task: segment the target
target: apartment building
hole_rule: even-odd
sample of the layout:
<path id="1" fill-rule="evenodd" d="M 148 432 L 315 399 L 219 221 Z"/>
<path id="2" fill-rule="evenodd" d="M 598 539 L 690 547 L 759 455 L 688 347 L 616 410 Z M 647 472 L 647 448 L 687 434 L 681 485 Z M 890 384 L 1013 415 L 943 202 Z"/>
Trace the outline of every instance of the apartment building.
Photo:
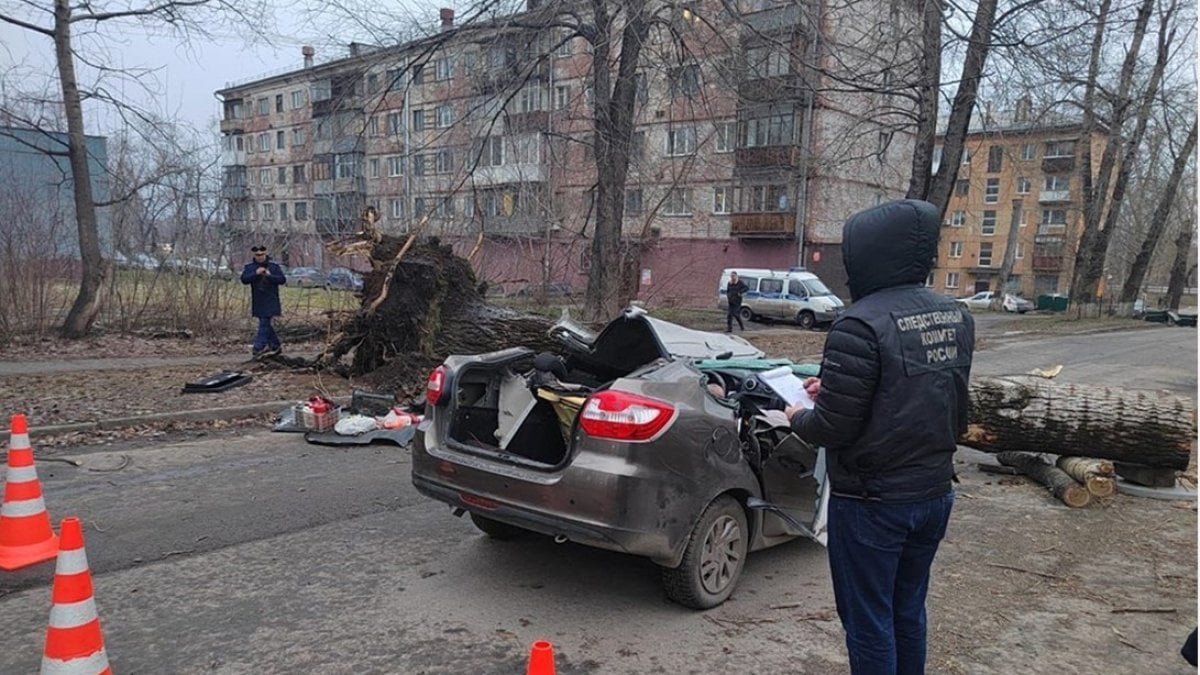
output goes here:
<path id="1" fill-rule="evenodd" d="M 379 48 L 352 43 L 348 56 L 317 65 L 313 48 L 305 47 L 303 68 L 234 85 L 216 93 L 223 102 L 224 190 L 231 230 L 242 242 L 267 238 L 289 264 L 326 264 L 323 242 L 353 235 L 366 207 L 374 207 L 386 232 L 434 234 L 472 256 L 479 277 L 508 290 L 545 279 L 583 289 L 590 264 L 590 233 L 595 221 L 591 43 L 558 30 L 529 27 L 547 4 L 532 0 L 528 12 L 485 24 L 456 26 L 453 9 L 440 10 L 441 32 L 406 44 Z M 675 23 L 671 39 L 652 38 L 637 74 L 635 119 L 623 227 L 628 247 L 639 247 L 638 294 L 643 300 L 706 305 L 714 301 L 719 269 L 728 266 L 782 267 L 804 264 L 836 286 L 845 282 L 840 260 L 840 226 L 851 212 L 903 193 L 913 136 L 884 112 L 904 106 L 878 82 L 919 28 L 919 8 L 907 0 L 808 3 L 744 0 L 734 8 L 717 1 L 662 3 L 662 9 Z M 857 76 L 866 79 L 862 94 L 845 85 Z"/>
<path id="2" fill-rule="evenodd" d="M 946 209 L 937 266 L 928 284 L 940 292 L 959 297 L 987 290 L 999 291 L 997 276 L 1004 262 L 1010 232 L 1017 227 L 1013 266 L 1006 290 L 1033 300 L 1039 295 L 1068 292 L 1083 225 L 1083 205 L 1079 163 L 1081 126 L 1077 121 L 1029 120 L 1027 114 L 1018 113 L 1007 123 L 993 119 L 968 134 L 957 182 Z M 1093 175 L 1099 163 L 1106 137 L 1098 132 L 1092 138 Z"/>

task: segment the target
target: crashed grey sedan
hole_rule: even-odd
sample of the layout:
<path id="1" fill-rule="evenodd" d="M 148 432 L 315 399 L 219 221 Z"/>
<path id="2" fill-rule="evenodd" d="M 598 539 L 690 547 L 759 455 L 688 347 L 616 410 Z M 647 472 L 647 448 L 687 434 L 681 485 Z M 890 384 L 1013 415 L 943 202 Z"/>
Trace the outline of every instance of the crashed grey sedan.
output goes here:
<path id="1" fill-rule="evenodd" d="M 419 492 L 449 505 L 457 516 L 467 513 L 478 528 L 492 538 L 505 539 L 531 531 L 566 541 L 647 557 L 660 566 L 667 596 L 685 606 L 704 610 L 728 599 L 743 570 L 746 554 L 802 536 L 824 542 L 824 512 L 828 497 L 823 453 L 793 436 L 782 413 L 784 402 L 759 375 L 780 366 L 740 337 L 687 329 L 631 308 L 596 335 L 565 318 L 550 331 L 564 345 L 560 353 L 537 353 L 521 346 L 486 354 L 451 356 L 429 376 L 425 419 L 414 443 L 412 479 Z"/>

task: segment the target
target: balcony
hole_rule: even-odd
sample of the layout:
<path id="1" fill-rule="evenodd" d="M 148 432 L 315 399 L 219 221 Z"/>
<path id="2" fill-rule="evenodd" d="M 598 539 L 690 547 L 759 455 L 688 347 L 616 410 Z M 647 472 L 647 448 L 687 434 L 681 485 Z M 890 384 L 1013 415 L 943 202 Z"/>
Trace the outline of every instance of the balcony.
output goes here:
<path id="1" fill-rule="evenodd" d="M 788 74 L 776 76 L 743 80 L 738 85 L 738 95 L 741 102 L 748 103 L 787 101 L 806 102 L 810 89 L 799 74 Z"/>
<path id="2" fill-rule="evenodd" d="M 1036 272 L 1062 272 L 1064 265 L 1062 256 L 1044 255 L 1034 255 L 1032 258 L 1032 269 Z"/>
<path id="3" fill-rule="evenodd" d="M 546 168 L 543 164 L 535 163 L 522 163 L 520 164 L 509 164 L 501 166 L 480 166 L 473 171 L 472 176 L 474 183 L 479 186 L 495 186 L 515 184 L 542 183 L 546 182 Z"/>
<path id="4" fill-rule="evenodd" d="M 756 36 L 765 33 L 772 33 L 801 26 L 804 20 L 803 13 L 804 4 L 796 3 L 773 8 L 743 14 L 742 18 L 745 34 L 749 36 Z"/>
<path id="5" fill-rule="evenodd" d="M 244 185 L 223 185 L 221 188 L 221 197 L 224 199 L 246 199 L 250 195 L 248 186 Z"/>
<path id="6" fill-rule="evenodd" d="M 1040 224 L 1036 233 L 1037 237 L 1051 237 L 1060 239 L 1066 234 L 1066 228 L 1065 224 Z"/>
<path id="7" fill-rule="evenodd" d="M 747 148 L 736 148 L 735 153 L 735 168 L 766 167 L 791 167 L 797 163 L 799 156 L 799 147 L 792 145 L 782 145 Z"/>
<path id="8" fill-rule="evenodd" d="M 546 217 L 533 215 L 515 215 L 511 216 L 499 215 L 488 215 L 484 217 L 483 229 L 485 234 L 493 236 L 506 236 L 541 235 L 545 233 L 548 223 Z"/>
<path id="9" fill-rule="evenodd" d="M 549 129 L 549 113 L 545 111 L 534 111 L 522 113 L 510 113 L 507 117 L 506 129 L 508 133 L 514 134 L 545 131 Z"/>
<path id="10" fill-rule="evenodd" d="M 527 81 L 546 80 L 550 78 L 550 66 L 548 62 L 542 62 L 533 65 L 525 64 L 515 64 L 507 68 L 499 69 L 486 69 L 474 75 L 472 79 L 474 87 L 479 94 L 493 94 L 524 85 Z"/>
<path id="11" fill-rule="evenodd" d="M 237 133 L 241 133 L 245 129 L 247 120 L 243 118 L 236 118 L 232 119 L 222 119 L 220 122 L 220 130 L 222 134 Z"/>
<path id="12" fill-rule="evenodd" d="M 1041 169 L 1043 173 L 1051 174 L 1068 172 L 1074 170 L 1075 166 L 1075 156 L 1052 156 L 1043 158 Z"/>
<path id="13" fill-rule="evenodd" d="M 747 238 L 795 238 L 795 213 L 742 213 L 730 215 L 731 231 L 731 236 Z"/>
<path id="14" fill-rule="evenodd" d="M 1070 190 L 1042 190 L 1039 194 L 1039 203 L 1059 203 L 1071 201 Z"/>

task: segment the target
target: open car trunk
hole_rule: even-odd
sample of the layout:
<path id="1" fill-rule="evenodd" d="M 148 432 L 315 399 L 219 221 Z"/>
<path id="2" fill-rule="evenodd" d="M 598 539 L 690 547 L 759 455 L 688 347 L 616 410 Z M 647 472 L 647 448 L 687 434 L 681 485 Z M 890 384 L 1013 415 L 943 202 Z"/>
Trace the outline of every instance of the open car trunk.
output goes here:
<path id="1" fill-rule="evenodd" d="M 587 396 L 619 379 L 677 358 L 700 359 L 760 358 L 763 353 L 742 338 L 693 330 L 650 317 L 638 308 L 631 308 L 596 335 L 564 316 L 550 331 L 564 345 L 560 354 L 536 354 L 523 347 L 469 357 L 451 357 L 446 363 L 453 368 L 447 380 L 452 393 L 448 440 L 469 451 L 517 463 L 553 467 L 567 461 L 576 416 Z"/>

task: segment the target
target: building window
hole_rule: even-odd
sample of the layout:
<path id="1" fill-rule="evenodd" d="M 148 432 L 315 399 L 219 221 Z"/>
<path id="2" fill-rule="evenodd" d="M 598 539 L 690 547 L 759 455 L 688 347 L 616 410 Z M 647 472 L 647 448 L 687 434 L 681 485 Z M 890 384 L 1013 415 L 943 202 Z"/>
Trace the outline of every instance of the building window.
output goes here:
<path id="1" fill-rule="evenodd" d="M 946 272 L 945 288 L 950 289 L 957 289 L 959 286 L 959 272 Z"/>
<path id="2" fill-rule="evenodd" d="M 425 128 L 425 110 L 414 110 L 412 113 L 412 131 L 423 131 Z"/>
<path id="3" fill-rule="evenodd" d="M 434 74 L 435 80 L 440 81 L 451 80 L 454 76 L 454 61 L 452 57 L 444 57 L 434 61 Z"/>
<path id="4" fill-rule="evenodd" d="M 378 158 L 371 158 L 368 163 L 368 178 L 380 178 L 380 162 Z"/>
<path id="5" fill-rule="evenodd" d="M 284 97 L 281 93 L 275 96 L 275 113 L 284 113 Z M 281 220 L 287 220 L 281 214 Z"/>
<path id="6" fill-rule="evenodd" d="M 1044 190 L 1048 192 L 1069 192 L 1070 188 L 1070 179 L 1069 175 L 1046 175 L 1044 179 Z"/>
<path id="7" fill-rule="evenodd" d="M 303 90 L 299 90 L 291 92 L 291 101 L 293 110 L 297 110 L 303 108 L 305 104 L 305 94 Z"/>
<path id="8" fill-rule="evenodd" d="M 790 208 L 789 190 L 787 186 L 782 184 L 773 185 L 756 185 L 743 187 L 737 190 L 737 213 L 787 212 Z"/>
<path id="9" fill-rule="evenodd" d="M 993 210 L 983 211 L 983 217 L 981 223 L 981 235 L 994 235 L 996 230 L 996 211 Z"/>
<path id="10" fill-rule="evenodd" d="M 265 186 L 271 185 L 272 174 L 270 168 L 262 168 L 259 172 L 259 181 L 260 185 Z"/>
<path id="11" fill-rule="evenodd" d="M 336 179 L 340 179 L 355 178 L 359 176 L 358 156 L 354 154 L 339 154 L 334 157 Z"/>
<path id="12" fill-rule="evenodd" d="M 403 156 L 400 156 L 389 156 L 387 159 L 389 177 L 397 177 L 403 175 L 405 161 Z"/>
<path id="13" fill-rule="evenodd" d="M 1021 156 L 1023 160 L 1032 160 L 1036 159 L 1037 152 L 1037 148 L 1036 144 L 1028 143 L 1022 146 Z"/>
<path id="14" fill-rule="evenodd" d="M 573 55 L 573 38 L 563 36 L 559 37 L 560 41 L 553 54 L 558 57 L 568 57 Z"/>
<path id="15" fill-rule="evenodd" d="M 270 104 L 269 99 L 265 97 L 257 98 L 257 109 L 258 115 L 268 115 L 270 112 Z"/>
<path id="16" fill-rule="evenodd" d="M 271 142 L 269 134 L 265 133 L 260 133 L 258 136 L 258 150 L 261 152 L 269 152 L 271 149 Z"/>
<path id="17" fill-rule="evenodd" d="M 294 220 L 302 222 L 308 220 L 308 204 L 304 201 L 298 201 L 293 204 L 293 212 Z"/>
<path id="18" fill-rule="evenodd" d="M 764 78 L 780 76 L 789 74 L 791 70 L 789 54 L 787 48 L 781 45 L 770 45 L 746 49 L 745 54 L 750 78 Z"/>
<path id="19" fill-rule="evenodd" d="M 1047 142 L 1045 145 L 1044 159 L 1061 158 L 1073 158 L 1075 151 L 1075 140 L 1066 140 L 1064 141 L 1057 141 Z"/>
<path id="20" fill-rule="evenodd" d="M 436 158 L 435 171 L 440 174 L 451 173 L 453 170 L 453 158 L 452 151 L 448 149 L 443 149 L 436 152 Z"/>
<path id="21" fill-rule="evenodd" d="M 377 73 L 368 73 L 366 77 L 366 88 L 368 94 L 376 94 L 379 90 L 379 78 Z"/>
<path id="22" fill-rule="evenodd" d="M 288 167 L 278 167 L 277 170 L 276 182 L 280 185 L 286 185 L 288 182 Z"/>
<path id="23" fill-rule="evenodd" d="M 967 196 L 969 193 L 969 181 L 964 179 L 960 179 L 956 181 L 954 193 L 955 191 L 955 195 L 962 196 Z"/>
<path id="24" fill-rule="evenodd" d="M 567 108 L 570 96 L 570 87 L 566 85 L 555 86 L 554 103 L 554 108 L 557 110 L 562 110 Z"/>
<path id="25" fill-rule="evenodd" d="M 998 203 L 1000 188 L 999 182 L 999 178 L 988 178 L 986 182 L 985 191 L 985 203 Z"/>
<path id="26" fill-rule="evenodd" d="M 1017 178 L 1016 185 L 1016 194 L 1028 194 L 1031 189 L 1031 180 L 1027 177 L 1022 176 Z"/>
<path id="27" fill-rule="evenodd" d="M 736 122 L 717 122 L 715 125 L 715 152 L 720 153 L 728 153 L 734 150 L 736 127 Z"/>
<path id="28" fill-rule="evenodd" d="M 306 184 L 306 173 L 304 165 L 296 165 L 292 167 L 292 184 Z"/>
<path id="29" fill-rule="evenodd" d="M 626 190 L 625 197 L 625 206 L 624 211 L 626 215 L 640 215 L 643 211 L 643 192 L 640 188 L 635 190 Z"/>
<path id="30" fill-rule="evenodd" d="M 645 156 L 645 144 L 646 132 L 642 131 L 637 131 L 632 134 L 630 144 L 629 157 L 631 161 L 636 160 L 644 160 Z"/>
<path id="31" fill-rule="evenodd" d="M 1066 222 L 1066 211 L 1062 209 L 1042 209 L 1040 228 L 1043 231 L 1061 231 L 1065 230 Z"/>
<path id="32" fill-rule="evenodd" d="M 1024 251 L 1022 246 L 1019 241 L 1015 243 L 1015 248 L 1014 255 L 1015 259 L 1024 259 Z"/>
<path id="33" fill-rule="evenodd" d="M 413 166 L 412 170 L 413 176 L 425 176 L 427 165 L 427 156 L 422 154 L 417 154 L 412 157 Z"/>
<path id="34" fill-rule="evenodd" d="M 425 83 L 425 63 L 414 63 L 411 67 L 411 82 L 415 85 L 419 85 Z"/>
<path id="35" fill-rule="evenodd" d="M 963 253 L 963 243 L 960 241 L 951 241 L 949 244 L 948 257 L 953 258 L 961 258 Z"/>
<path id="36" fill-rule="evenodd" d="M 700 91 L 700 73 L 698 64 L 688 64 L 678 67 L 670 68 L 668 72 L 668 82 L 671 95 L 693 97 Z"/>
<path id="37" fill-rule="evenodd" d="M 401 199 L 389 199 L 389 214 L 392 219 L 404 219 L 404 201 Z"/>
<path id="38" fill-rule="evenodd" d="M 427 209 L 426 202 L 426 198 L 421 197 L 414 198 L 413 214 L 414 218 L 419 218 L 425 216 Z"/>
<path id="39" fill-rule="evenodd" d="M 262 221 L 273 221 L 275 218 L 275 204 L 270 202 L 262 203 Z"/>
<path id="40" fill-rule="evenodd" d="M 747 148 L 782 145 L 790 145 L 793 141 L 793 114 L 789 112 L 747 120 L 741 123 L 742 146 Z"/>
<path id="41" fill-rule="evenodd" d="M 391 112 L 387 114 L 387 133 L 390 135 L 399 135 L 402 131 L 402 113 L 398 112 Z"/>
<path id="42" fill-rule="evenodd" d="M 714 190 L 712 214 L 728 214 L 731 212 L 732 198 L 732 187 L 716 187 Z"/>
<path id="43" fill-rule="evenodd" d="M 518 94 L 518 108 L 519 112 L 524 113 L 539 111 L 543 109 L 543 90 L 541 86 L 533 85 L 523 87 Z"/>
<path id="44" fill-rule="evenodd" d="M 452 105 L 446 104 L 445 105 L 441 105 L 436 108 L 436 123 L 439 128 L 445 128 L 451 126 L 453 123 L 454 114 Z"/>
<path id="45" fill-rule="evenodd" d="M 286 132 L 282 130 L 276 132 L 276 150 L 282 150 L 286 149 Z"/>
<path id="46" fill-rule="evenodd" d="M 980 246 L 978 261 L 978 265 L 981 267 L 990 267 L 992 263 L 992 252 L 993 246 L 992 242 L 982 242 Z"/>
<path id="47" fill-rule="evenodd" d="M 306 130 L 300 126 L 296 128 L 292 129 L 292 146 L 303 146 L 306 142 Z"/>
<path id="48" fill-rule="evenodd" d="M 692 215 L 691 206 L 692 190 L 689 188 L 673 188 L 668 193 L 664 206 L 664 215 L 671 216 L 683 216 Z"/>
<path id="49" fill-rule="evenodd" d="M 951 226 L 956 227 L 962 227 L 966 221 L 966 212 L 962 210 L 957 210 L 953 212 L 951 220 Z"/>
<path id="50" fill-rule="evenodd" d="M 278 206 L 278 212 L 280 222 L 285 222 L 289 220 L 288 205 L 286 202 L 280 202 Z"/>
<path id="51" fill-rule="evenodd" d="M 503 138 L 498 136 L 493 136 L 482 139 L 479 154 L 479 165 L 485 167 L 502 166 L 504 163 L 504 147 Z"/>
<path id="52" fill-rule="evenodd" d="M 965 166 L 970 164 L 974 154 L 974 151 L 970 149 L 964 149 L 962 153 L 961 164 Z"/>
<path id="53" fill-rule="evenodd" d="M 1004 147 L 997 145 L 993 145 L 989 147 L 987 169 L 987 173 L 999 173 L 1001 170 L 1004 151 Z"/>
<path id="54" fill-rule="evenodd" d="M 668 130 L 667 135 L 667 141 L 666 154 L 669 156 L 677 156 L 694 154 L 696 142 L 696 133 L 694 127 L 685 127 L 681 128 Z"/>

